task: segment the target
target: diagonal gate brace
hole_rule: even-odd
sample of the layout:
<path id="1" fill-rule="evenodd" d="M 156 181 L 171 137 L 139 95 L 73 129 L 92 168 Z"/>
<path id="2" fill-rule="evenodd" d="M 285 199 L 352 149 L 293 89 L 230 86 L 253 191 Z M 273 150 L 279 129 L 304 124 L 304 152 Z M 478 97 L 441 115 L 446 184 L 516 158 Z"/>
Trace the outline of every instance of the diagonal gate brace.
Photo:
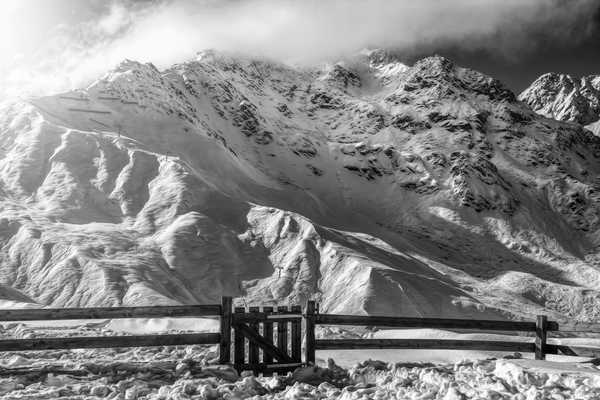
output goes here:
<path id="1" fill-rule="evenodd" d="M 250 328 L 247 324 L 243 323 L 235 323 L 234 328 L 240 331 L 244 336 L 257 345 L 266 353 L 271 356 L 284 363 L 293 363 L 296 361 L 291 357 L 259 335 L 254 329 Z"/>
<path id="2" fill-rule="evenodd" d="M 556 348 L 558 350 L 564 354 L 564 355 L 571 356 L 577 356 L 577 353 L 567 346 L 557 345 Z"/>

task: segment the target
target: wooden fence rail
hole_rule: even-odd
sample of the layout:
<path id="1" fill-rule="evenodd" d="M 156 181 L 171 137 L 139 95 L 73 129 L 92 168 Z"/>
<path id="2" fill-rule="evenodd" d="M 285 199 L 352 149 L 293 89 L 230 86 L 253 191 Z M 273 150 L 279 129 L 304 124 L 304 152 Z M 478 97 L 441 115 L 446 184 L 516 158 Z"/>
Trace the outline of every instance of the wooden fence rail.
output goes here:
<path id="1" fill-rule="evenodd" d="M 0 339 L 0 351 L 21 351 L 59 349 L 186 345 L 197 344 L 219 344 L 219 363 L 232 363 L 239 370 L 250 370 L 264 373 L 290 371 L 301 365 L 315 363 L 316 351 L 331 349 L 433 349 L 498 351 L 535 353 L 536 359 L 544 359 L 547 354 L 586 355 L 599 355 L 600 349 L 552 344 L 547 343 L 548 332 L 600 332 L 600 324 L 574 323 L 560 323 L 547 320 L 546 316 L 538 316 L 536 321 L 508 321 L 344 315 L 319 313 L 318 303 L 308 301 L 303 313 L 300 306 L 258 307 L 233 307 L 232 297 L 223 297 L 221 304 L 147 307 L 124 307 L 0 310 L 0 321 L 69 320 L 94 319 L 180 317 L 220 317 L 220 332 L 149 335 L 52 338 L 18 339 Z M 315 330 L 318 325 L 344 325 L 401 328 L 429 328 L 461 331 L 466 330 L 515 332 L 529 332 L 535 336 L 528 341 L 460 340 L 436 339 L 316 339 Z M 304 338 L 304 360 L 302 360 L 302 338 Z"/>
<path id="2" fill-rule="evenodd" d="M 377 316 L 339 315 L 329 314 L 316 314 L 314 318 L 316 324 L 327 325 L 343 325 L 411 328 L 451 329 L 472 330 L 520 331 L 536 331 L 536 322 L 485 320 L 450 319 L 428 318 L 389 317 Z M 558 323 L 551 321 L 547 325 L 547 331 L 554 331 L 558 330 Z"/>
<path id="3" fill-rule="evenodd" d="M 478 340 L 459 340 L 437 339 L 318 339 L 316 342 L 316 350 L 335 349 L 443 349 L 450 350 L 454 349 L 469 350 L 504 351 L 528 352 L 533 353 L 536 348 L 535 344 L 531 342 L 498 341 Z"/>
<path id="4" fill-rule="evenodd" d="M 158 346 L 168 346 L 202 344 L 219 344 L 221 336 L 219 333 L 201 333 L 197 334 L 171 334 L 149 335 L 119 336 L 71 337 L 42 338 L 28 339 L 10 339 L 0 340 L 0 351 L 28 351 L 66 349 L 97 348 L 145 347 Z"/>
<path id="5" fill-rule="evenodd" d="M 215 305 L 196 305 L 174 306 L 138 307 L 114 307 L 92 308 L 68 308 L 22 309 L 0 310 L 0 321 L 29 321 L 52 320 L 73 320 L 96 319 L 137 318 L 174 317 L 190 317 L 209 316 L 220 317 L 222 313 L 222 306 L 217 304 Z"/>

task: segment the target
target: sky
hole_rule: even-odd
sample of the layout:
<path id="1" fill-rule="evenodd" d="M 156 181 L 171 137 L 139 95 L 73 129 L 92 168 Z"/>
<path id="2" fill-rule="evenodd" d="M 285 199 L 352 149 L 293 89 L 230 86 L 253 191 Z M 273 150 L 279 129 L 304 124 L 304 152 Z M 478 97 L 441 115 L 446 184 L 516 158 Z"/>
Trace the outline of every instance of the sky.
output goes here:
<path id="1" fill-rule="evenodd" d="M 583 19 L 572 28 L 576 29 L 588 29 L 583 32 L 575 32 L 557 41 L 552 39 L 552 35 L 548 36 L 546 31 L 542 30 L 521 36 L 518 40 L 533 41 L 534 46 L 518 49 L 512 54 L 497 54 L 492 46 L 479 49 L 471 49 L 467 46 L 446 45 L 440 44 L 429 47 L 425 47 L 418 51 L 413 52 L 406 60 L 410 62 L 433 53 L 437 53 L 445 56 L 460 64 L 480 71 L 499 79 L 509 86 L 515 92 L 519 93 L 533 82 L 540 75 L 547 72 L 566 73 L 578 77 L 594 74 L 600 76 L 600 0 L 598 0 L 596 7 L 591 7 L 590 15 L 585 15 Z"/>
<path id="2" fill-rule="evenodd" d="M 520 92 L 541 74 L 548 72 L 570 73 L 579 76 L 600 72 L 600 0 L 0 0 L 0 99 L 44 95 L 85 86 L 126 58 L 153 63 L 161 68 L 193 58 L 196 52 L 209 48 L 270 58 L 289 63 L 313 63 L 337 60 L 366 48 L 386 48 L 408 63 L 432 54 L 441 54 L 464 66 L 474 68 L 500 79 L 516 92 Z"/>

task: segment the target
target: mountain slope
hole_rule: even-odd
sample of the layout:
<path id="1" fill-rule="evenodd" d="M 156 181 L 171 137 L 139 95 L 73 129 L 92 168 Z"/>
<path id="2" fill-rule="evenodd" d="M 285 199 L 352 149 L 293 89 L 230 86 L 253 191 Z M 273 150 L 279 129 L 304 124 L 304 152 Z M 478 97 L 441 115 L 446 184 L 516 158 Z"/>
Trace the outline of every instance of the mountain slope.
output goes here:
<path id="1" fill-rule="evenodd" d="M 245 297 L 248 303 L 321 301 L 324 311 L 413 315 L 526 317 L 545 309 L 552 314 L 590 320 L 598 316 L 598 269 L 600 140 L 576 125 L 545 119 L 524 106 L 500 82 L 439 57 L 425 58 L 409 68 L 382 51 L 371 51 L 340 63 L 312 68 L 299 68 L 212 52 L 201 53 L 197 59 L 160 72 L 151 65 L 127 61 L 84 90 L 4 106 L 0 112 L 0 198 L 3 206 L 0 215 L 0 283 L 6 287 L 5 300 L 56 306 L 214 302 L 222 293 Z"/>
<path id="2" fill-rule="evenodd" d="M 593 75 L 577 79 L 565 74 L 548 73 L 541 76 L 519 95 L 519 99 L 526 103 L 537 112 L 547 117 L 563 121 L 575 122 L 584 125 L 594 132 L 599 132 L 600 108 L 600 76 Z"/>

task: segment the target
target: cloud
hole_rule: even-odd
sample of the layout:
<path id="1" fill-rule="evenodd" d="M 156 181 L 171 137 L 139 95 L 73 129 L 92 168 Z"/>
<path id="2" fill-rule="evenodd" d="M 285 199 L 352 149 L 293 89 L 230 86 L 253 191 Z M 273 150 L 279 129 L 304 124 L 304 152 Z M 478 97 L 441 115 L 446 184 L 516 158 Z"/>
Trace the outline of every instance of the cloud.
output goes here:
<path id="1" fill-rule="evenodd" d="M 43 94 L 84 85 L 125 58 L 152 62 L 163 68 L 190 58 L 199 50 L 213 48 L 273 58 L 288 62 L 312 62 L 342 57 L 366 47 L 383 47 L 403 53 L 442 46 L 452 46 L 470 50 L 486 50 L 504 57 L 515 57 L 546 42 L 575 41 L 589 33 L 598 0 L 301 0 L 181 0 L 151 1 L 115 0 L 107 6 L 94 8 L 95 14 L 86 20 L 62 24 L 54 28 L 35 53 L 15 55 L 0 71 L 0 96 L 20 94 Z"/>

